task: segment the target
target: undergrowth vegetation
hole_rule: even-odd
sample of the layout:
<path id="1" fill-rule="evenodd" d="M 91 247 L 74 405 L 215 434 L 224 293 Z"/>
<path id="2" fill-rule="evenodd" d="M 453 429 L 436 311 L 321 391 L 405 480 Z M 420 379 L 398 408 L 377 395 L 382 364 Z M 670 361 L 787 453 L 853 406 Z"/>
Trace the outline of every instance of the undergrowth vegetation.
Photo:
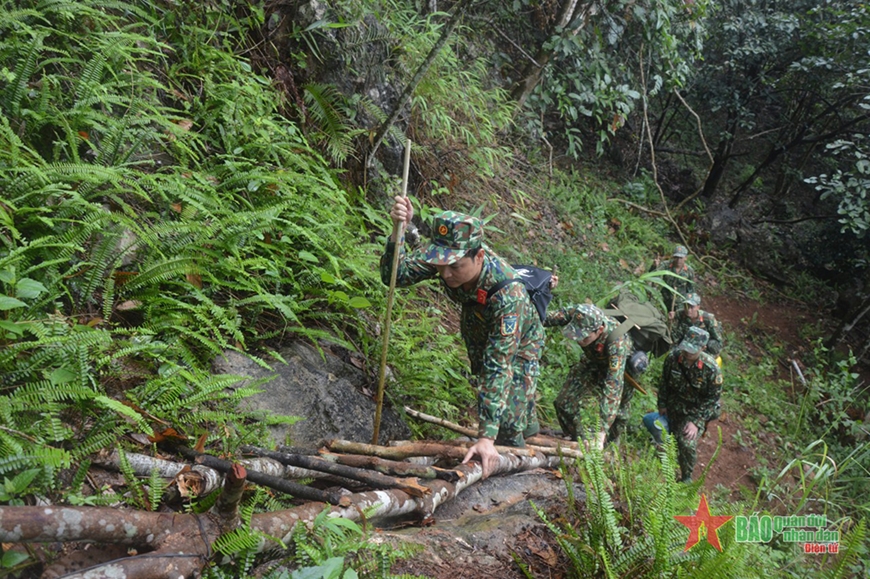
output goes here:
<path id="1" fill-rule="evenodd" d="M 153 436 L 167 426 L 226 455 L 264 439 L 270 423 L 291 423 L 299 417 L 253 415 L 238 404 L 265 384 L 238 385 L 245 377 L 212 374 L 212 361 L 227 350 L 241 352 L 265 367 L 282 359 L 274 346 L 293 339 L 334 343 L 363 355 L 370 367 L 378 360 L 385 295 L 377 265 L 390 224 L 384 198 L 399 192 L 396 180 L 383 175 L 381 197 L 347 184 L 352 179 L 335 167 L 358 163 L 369 130 L 354 124 L 356 109 L 384 120 L 367 96 L 348 101 L 327 84 L 307 83 L 295 103 L 252 63 L 248 36 L 274 25 L 259 4 L 84 0 L 67 0 L 24 7 L 9 1 L 0 3 L 0 453 L 0 504 L 33 504 L 37 498 L 75 505 L 122 504 L 149 510 L 158 508 L 161 480 L 138 481 L 128 468 L 124 493 L 82 493 L 91 453 L 131 443 L 129 433 Z M 845 557 L 786 564 L 790 552 L 775 545 L 737 545 L 723 532 L 723 553 L 708 547 L 682 555 L 683 530 L 671 517 L 696 508 L 698 485 L 675 485 L 673 448 L 655 457 L 641 434 L 633 430 L 613 465 L 594 453 L 576 466 L 588 493 L 587 503 L 572 500 L 563 518 L 542 514 L 578 576 L 740 576 L 829 570 L 834 578 L 867 571 L 863 520 L 870 514 L 865 487 L 870 464 L 865 425 L 848 413 L 848 402 L 864 394 L 849 361 L 828 362 L 821 346 L 804 386 L 794 392 L 771 381 L 770 361 L 754 362 L 732 338 L 727 409 L 769 416 L 788 458 L 783 464 L 762 465 L 758 493 L 730 506 L 729 514 L 823 512 L 842 533 Z M 412 195 L 421 216 L 441 207 L 472 212 L 486 219 L 489 245 L 512 261 L 558 269 L 561 280 L 553 306 L 600 301 L 625 283 L 656 290 L 647 274 L 653 259 L 671 249 L 670 227 L 618 199 L 653 205 L 659 197 L 646 178 L 625 186 L 583 173 L 556 169 L 516 134 L 507 92 L 490 84 L 489 71 L 464 32 L 451 39 L 411 98 L 408 120 L 415 141 L 414 160 L 423 182 Z M 467 422 L 475 405 L 454 309 L 430 284 L 397 294 L 388 358 L 395 371 L 388 399 L 457 422 Z M 390 577 L 389 565 L 412 552 L 371 545 L 359 525 L 322 517 L 284 546 L 299 573 L 276 570 L 273 577 Z M 379 13 L 387 28 L 360 37 L 359 43 L 394 42 L 397 66 L 410 77 L 440 33 L 443 22 L 396 1 Z M 578 352 L 558 334 L 548 336 L 538 407 L 545 424 L 556 424 L 551 404 Z M 290 57 L 306 62 L 319 56 L 318 42 L 375 14 L 367 3 L 337 3 L 345 20 L 291 32 L 301 49 Z M 242 576 L 256 563 L 250 536 L 240 533 L 221 544 L 232 563 L 210 569 L 211 577 Z M 282 507 L 269 497 L 256 495 L 243 515 Z M 683 74 L 684 62 L 670 49 L 658 57 Z M 639 425 L 642 406 L 656 403 L 650 394 L 634 404 L 632 422 Z M 625 87 L 613 109 L 623 110 L 635 95 Z M 444 436 L 430 427 L 412 424 L 419 436 Z M 28 564 L 13 557 L 0 564 L 16 572 Z M 654 362 L 645 383 L 653 385 L 659 368 Z"/>

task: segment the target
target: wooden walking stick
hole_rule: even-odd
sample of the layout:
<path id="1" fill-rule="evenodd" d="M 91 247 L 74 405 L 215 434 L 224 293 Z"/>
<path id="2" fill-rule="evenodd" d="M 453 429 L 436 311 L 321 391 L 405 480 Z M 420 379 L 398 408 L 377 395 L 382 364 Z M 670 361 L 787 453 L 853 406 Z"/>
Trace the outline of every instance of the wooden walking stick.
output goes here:
<path id="1" fill-rule="evenodd" d="M 625 372 L 624 377 L 627 382 L 637 390 L 646 396 L 647 393 L 643 387 L 636 381 L 634 377 Z"/>
<path id="2" fill-rule="evenodd" d="M 405 222 L 394 223 L 393 234 L 395 241 L 394 251 L 383 332 L 382 349 L 379 371 L 379 375 L 373 431 L 372 443 L 377 445 L 378 441 L 384 394 L 387 354 L 391 324 L 391 312 L 394 300 L 399 256 L 404 240 Z M 405 145 L 402 191 L 402 199 L 407 197 L 408 178 L 410 161 L 411 140 L 407 139 Z"/>

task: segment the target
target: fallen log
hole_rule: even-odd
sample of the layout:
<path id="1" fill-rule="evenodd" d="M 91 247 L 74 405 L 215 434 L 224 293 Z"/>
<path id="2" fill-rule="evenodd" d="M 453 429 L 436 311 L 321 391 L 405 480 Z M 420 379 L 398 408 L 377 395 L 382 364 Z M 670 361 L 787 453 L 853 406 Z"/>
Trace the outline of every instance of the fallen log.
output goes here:
<path id="1" fill-rule="evenodd" d="M 538 453 L 550 456 L 564 456 L 572 458 L 583 458 L 582 450 L 560 447 L 556 446 L 552 447 L 546 447 L 527 444 L 524 448 L 495 445 L 495 449 L 500 453 L 507 453 L 519 456 L 533 456 Z M 456 439 L 434 443 L 428 440 L 425 444 L 442 444 L 447 446 L 458 447 L 467 449 L 473 445 L 474 441 Z M 391 441 L 391 445 L 395 447 L 414 447 L 421 443 L 413 441 Z"/>
<path id="2" fill-rule="evenodd" d="M 249 471 L 247 480 L 305 500 L 326 502 L 332 504 L 338 504 L 342 501 L 342 497 L 336 493 L 318 490 L 313 488 L 288 481 L 275 476 L 253 471 Z M 175 446 L 174 449 L 187 459 L 192 460 L 226 474 L 234 467 L 232 462 L 199 452 L 183 446 Z"/>
<path id="3" fill-rule="evenodd" d="M 0 506 L 0 543 L 54 543 L 60 541 L 117 544 L 133 547 L 144 554 L 101 561 L 99 550 L 94 548 L 91 558 L 83 561 L 80 555 L 61 558 L 45 569 L 42 579 L 80 579 L 96 577 L 117 577 L 127 579 L 168 579 L 197 576 L 212 555 L 211 544 L 221 533 L 218 518 L 211 516 L 191 514 L 157 513 L 101 507 L 58 507 Z"/>
<path id="4" fill-rule="evenodd" d="M 482 467 L 478 462 L 474 461 L 466 465 L 460 465 L 455 468 L 464 475 L 454 484 L 441 480 L 427 481 L 422 483 L 433 491 L 427 497 L 415 498 L 399 490 L 386 490 L 349 494 L 353 507 L 334 506 L 330 508 L 331 515 L 356 520 L 360 519 L 364 510 L 371 509 L 371 520 L 385 519 L 414 514 L 422 520 L 431 517 L 437 507 L 453 498 L 466 488 L 482 479 Z M 499 461 L 490 476 L 519 472 L 541 468 L 557 468 L 559 459 L 555 457 L 538 456 L 526 457 L 511 455 L 499 455 Z M 286 519 L 269 521 L 269 514 L 273 519 L 276 513 L 254 515 L 258 531 L 288 540 L 292 526 L 286 527 Z M 284 511 L 285 515 L 294 521 L 309 521 L 318 515 L 326 505 L 312 503 Z"/>
<path id="5" fill-rule="evenodd" d="M 423 413 L 406 406 L 404 410 L 408 415 L 423 421 L 441 426 L 459 434 L 473 438 L 478 438 L 478 431 L 476 425 L 469 427 L 464 427 L 448 420 Z M 576 442 L 539 434 L 525 438 L 525 442 L 530 445 L 543 447 L 562 448 L 568 448 L 582 451 L 581 446 Z"/>
<path id="6" fill-rule="evenodd" d="M 418 483 L 416 478 L 412 477 L 401 479 L 383 474 L 349 466 L 337 464 L 317 457 L 306 456 L 267 450 L 249 445 L 242 447 L 242 451 L 262 457 L 270 458 L 279 462 L 284 465 L 295 466 L 339 476 L 364 483 L 375 488 L 398 488 L 414 496 L 423 496 L 430 491 Z"/>
<path id="7" fill-rule="evenodd" d="M 394 460 L 400 460 L 420 456 L 427 456 L 460 461 L 464 458 L 466 451 L 459 447 L 451 446 L 445 444 L 428 442 L 409 442 L 400 446 L 393 447 L 368 444 L 336 439 L 327 442 L 327 448 L 338 453 L 361 454 Z"/>
<path id="8" fill-rule="evenodd" d="M 403 476 L 414 476 L 420 479 L 432 480 L 437 478 L 451 482 L 455 482 L 462 475 L 454 470 L 385 459 L 373 456 L 349 454 L 339 454 L 327 452 L 322 452 L 320 456 L 325 460 L 358 468 L 364 468 L 390 475 Z"/>
<path id="9" fill-rule="evenodd" d="M 134 548 L 142 554 L 118 558 L 117 551 L 112 551 L 111 560 L 89 559 L 85 569 L 79 555 L 61 557 L 46 570 L 42 577 L 48 579 L 80 579 L 99 577 L 117 577 L 127 579 L 175 579 L 198 576 L 212 556 L 212 544 L 223 532 L 220 517 L 187 513 L 158 513 L 102 507 L 4 506 L 0 508 L 0 543 L 81 542 L 122 545 Z M 358 520 L 368 511 L 371 520 L 413 515 L 422 520 L 431 517 L 437 508 L 482 478 L 482 468 L 478 462 L 456 467 L 463 476 L 455 483 L 435 479 L 423 483 L 431 492 L 425 497 L 414 497 L 401 490 L 379 490 L 346 495 L 347 504 L 330 506 L 324 502 L 312 502 L 286 510 L 254 514 L 251 520 L 251 529 L 287 542 L 296 523 L 311 521 L 326 508 L 332 516 Z M 491 476 L 558 465 L 558 458 L 542 456 L 521 456 L 502 454 Z M 261 552 L 275 547 L 274 542 L 263 541 L 257 547 Z"/>
<path id="10" fill-rule="evenodd" d="M 225 473 L 201 464 L 190 465 L 186 463 L 175 462 L 134 453 L 124 453 L 134 474 L 139 477 L 149 477 L 154 470 L 163 478 L 174 479 L 181 497 L 204 496 L 216 491 L 223 483 Z M 241 459 L 237 462 L 249 470 L 283 479 L 320 479 L 350 489 L 358 489 L 361 485 L 356 481 L 313 470 L 284 465 L 277 461 L 269 458 Z M 116 450 L 109 453 L 104 451 L 94 458 L 93 464 L 108 469 L 121 472 L 120 455 Z"/>
<path id="11" fill-rule="evenodd" d="M 410 416 L 429 423 L 438 425 L 463 435 L 475 438 L 477 438 L 479 433 L 477 428 L 464 427 L 448 420 L 420 412 L 405 405 L 404 411 Z"/>

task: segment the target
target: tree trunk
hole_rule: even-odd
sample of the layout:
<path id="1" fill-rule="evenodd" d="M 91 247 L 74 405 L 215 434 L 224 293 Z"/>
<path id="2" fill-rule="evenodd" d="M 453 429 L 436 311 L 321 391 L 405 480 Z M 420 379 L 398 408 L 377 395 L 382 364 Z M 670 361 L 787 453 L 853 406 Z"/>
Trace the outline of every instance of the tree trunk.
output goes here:
<path id="1" fill-rule="evenodd" d="M 726 134 L 720 141 L 716 151 L 711 168 L 705 181 L 701 195 L 704 198 L 710 200 L 714 198 L 716 191 L 725 171 L 728 162 L 730 158 L 734 142 L 733 123 L 729 122 L 729 129 Z"/>
<path id="2" fill-rule="evenodd" d="M 511 96 L 517 101 L 517 109 L 521 109 L 528 97 L 540 81 L 542 72 L 552 56 L 553 51 L 540 48 L 537 53 L 533 62 L 528 62 L 521 76 L 521 80 L 517 82 L 511 92 Z M 579 0 L 563 0 L 562 8 L 556 21 L 547 36 L 549 38 L 555 35 L 558 29 L 563 29 L 582 15 L 582 21 L 574 30 L 565 32 L 566 34 L 575 35 L 586 25 L 589 16 L 593 15 L 595 8 L 595 4 L 590 2 L 581 4 Z"/>
<path id="3" fill-rule="evenodd" d="M 411 81 L 407 84 L 395 105 L 391 113 L 378 130 L 373 140 L 372 146 L 367 158 L 366 167 L 370 167 L 375 154 L 390 128 L 411 96 L 414 90 L 424 76 L 460 20 L 470 0 L 461 0 L 454 8 L 454 12 L 432 49 L 417 70 Z"/>
<path id="4" fill-rule="evenodd" d="M 825 342 L 825 346 L 832 351 L 839 345 L 852 330 L 870 311 L 870 294 L 863 300 L 856 310 L 854 316 L 851 316 L 851 319 L 844 320 L 836 332 Z"/>

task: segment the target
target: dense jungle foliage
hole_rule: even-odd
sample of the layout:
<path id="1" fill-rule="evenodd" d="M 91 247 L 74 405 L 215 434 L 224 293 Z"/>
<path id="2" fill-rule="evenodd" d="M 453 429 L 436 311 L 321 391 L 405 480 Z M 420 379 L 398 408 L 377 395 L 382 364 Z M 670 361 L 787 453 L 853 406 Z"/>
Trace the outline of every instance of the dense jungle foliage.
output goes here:
<path id="1" fill-rule="evenodd" d="M 389 231 L 388 202 L 400 190 L 402 143 L 412 140 L 409 192 L 423 221 L 436 208 L 463 210 L 485 218 L 491 247 L 510 260 L 559 269 L 558 303 L 603 302 L 623 283 L 641 293 L 656 287 L 648 266 L 679 242 L 691 246 L 694 262 L 720 292 L 813 303 L 823 321 L 808 330 L 807 384 L 795 398 L 775 376 L 782 346 L 771 339 L 764 360 L 750 357 L 739 336 L 728 335 L 726 411 L 750 417 L 765 415 L 788 459 L 757 468 L 758 492 L 729 504 L 729 514 L 824 514 L 842 536 L 839 556 L 802 556 L 787 542 L 735 544 L 730 524 L 723 528 L 723 552 L 706 545 L 684 554 L 685 530 L 671 517 L 697 507 L 698 485 L 675 485 L 673 448 L 657 457 L 639 433 L 623 442 L 615 464 L 594 453 L 574 466 L 590 492 L 589 504 L 572 503 L 564 520 L 546 520 L 576 577 L 837 577 L 866 576 L 870 565 L 866 536 L 870 455 L 866 422 L 867 387 L 859 372 L 870 346 L 866 314 L 870 306 L 870 61 L 870 6 L 847 0 L 519 0 L 275 2 L 140 0 L 3 0 L 0 4 L 0 484 L 0 504 L 120 504 L 154 510 L 161 484 L 129 477 L 123 489 L 89 489 L 89 458 L 102 448 L 141 448 L 130 435 L 153 435 L 168 427 L 224 456 L 264 439 L 266 426 L 297 419 L 241 411 L 238 402 L 267 383 L 237 387 L 244 377 L 212 373 L 213 359 L 230 349 L 266 366 L 280 359 L 275 346 L 293 339 L 336 344 L 363 357 L 370 376 L 377 376 L 386 295 L 377 264 Z M 397 376 L 387 391 L 388 402 L 463 422 L 475 404 L 453 313 L 434 285 L 397 293 L 387 360 Z M 290 564 L 314 577 L 386 577 L 399 553 L 369 545 L 362 529 L 322 521 L 300 533 Z M 578 352 L 554 333 L 545 353 L 539 407 L 543 423 L 556 425 L 551 404 Z M 232 563 L 211 566 L 209 576 L 244 576 L 257 558 L 241 549 Z M 0 570 L 21 576 L 33 571 L 34 559 L 9 550 L 0 559 Z M 258 492 L 248 508 L 264 510 L 276 505 Z M 418 435 L 443 435 L 414 424 Z"/>

